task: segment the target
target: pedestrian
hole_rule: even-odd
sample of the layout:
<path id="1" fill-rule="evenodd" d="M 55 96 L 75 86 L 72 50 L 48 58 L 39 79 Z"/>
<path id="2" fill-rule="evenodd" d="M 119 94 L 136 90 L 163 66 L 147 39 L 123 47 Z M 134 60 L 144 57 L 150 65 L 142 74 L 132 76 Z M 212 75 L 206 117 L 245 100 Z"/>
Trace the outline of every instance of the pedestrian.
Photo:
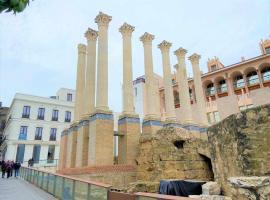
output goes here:
<path id="1" fill-rule="evenodd" d="M 15 177 L 19 176 L 19 172 L 21 165 L 19 162 L 15 162 L 14 164 L 15 176 Z"/>
<path id="2" fill-rule="evenodd" d="M 8 160 L 6 164 L 6 167 L 7 177 L 8 179 L 11 175 L 12 165 L 10 160 Z"/>
<path id="3" fill-rule="evenodd" d="M 4 160 L 3 160 L 1 164 L 2 176 L 3 179 L 5 176 L 6 168 L 6 164 Z"/>
<path id="4" fill-rule="evenodd" d="M 14 161 L 11 161 L 11 169 L 10 176 L 12 177 L 13 176 L 14 166 Z"/>

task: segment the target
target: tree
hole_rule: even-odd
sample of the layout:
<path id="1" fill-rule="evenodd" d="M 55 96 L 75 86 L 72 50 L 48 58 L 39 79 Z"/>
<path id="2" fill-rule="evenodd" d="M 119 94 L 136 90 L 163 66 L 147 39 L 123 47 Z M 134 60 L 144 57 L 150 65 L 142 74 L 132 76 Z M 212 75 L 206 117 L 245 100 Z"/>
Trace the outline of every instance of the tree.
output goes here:
<path id="1" fill-rule="evenodd" d="M 3 11 L 9 12 L 13 11 L 14 15 L 15 14 L 18 12 L 22 12 L 25 8 L 28 4 L 29 6 L 29 0 L 0 0 L 0 13 L 5 12 Z"/>

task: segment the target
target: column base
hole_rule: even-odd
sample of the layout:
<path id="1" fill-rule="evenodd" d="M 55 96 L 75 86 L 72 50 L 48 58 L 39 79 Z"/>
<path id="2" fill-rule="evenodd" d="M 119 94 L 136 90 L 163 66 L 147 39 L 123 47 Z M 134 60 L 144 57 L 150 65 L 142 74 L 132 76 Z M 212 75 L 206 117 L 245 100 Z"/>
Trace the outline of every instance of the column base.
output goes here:
<path id="1" fill-rule="evenodd" d="M 146 116 L 143 121 L 142 128 L 142 133 L 145 134 L 147 133 L 156 134 L 157 131 L 163 128 L 163 124 L 160 118 L 156 117 L 148 116 Z"/>
<path id="2" fill-rule="evenodd" d="M 89 119 L 89 136 L 88 157 L 88 166 L 91 165 L 112 165 L 113 163 L 113 147 L 114 127 L 114 123 L 112 111 L 106 110 L 107 111 L 96 109 L 97 110 L 93 113 L 92 113 Z"/>
<path id="3" fill-rule="evenodd" d="M 139 115 L 133 114 L 123 114 L 119 117 L 118 124 L 119 139 L 118 146 L 118 164 L 125 164 L 136 165 L 136 158 L 138 154 L 139 150 L 139 146 L 140 128 L 140 120 Z"/>

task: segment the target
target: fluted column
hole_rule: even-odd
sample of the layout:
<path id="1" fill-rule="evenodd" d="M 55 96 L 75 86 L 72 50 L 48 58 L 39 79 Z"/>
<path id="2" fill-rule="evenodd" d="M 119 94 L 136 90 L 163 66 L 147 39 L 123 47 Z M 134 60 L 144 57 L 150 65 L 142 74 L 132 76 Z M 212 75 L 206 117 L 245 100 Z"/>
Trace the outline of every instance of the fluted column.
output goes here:
<path id="1" fill-rule="evenodd" d="M 98 40 L 98 51 L 97 72 L 97 92 L 96 105 L 97 109 L 104 110 L 106 110 L 105 111 L 109 109 L 108 104 L 108 27 L 110 20 L 111 22 L 112 17 L 101 12 L 96 16 L 95 21 L 98 25 L 98 31 L 99 35 Z"/>
<path id="2" fill-rule="evenodd" d="M 87 57 L 86 74 L 86 78 L 85 83 L 86 81 L 85 90 L 85 97 L 84 101 L 85 105 L 84 110 L 85 114 L 89 115 L 95 111 L 95 100 L 96 94 L 95 96 L 96 76 L 96 43 L 98 35 L 98 32 L 90 28 L 89 27 L 85 34 L 85 36 L 87 40 Z"/>
<path id="3" fill-rule="evenodd" d="M 158 45 L 158 48 L 161 50 L 163 67 L 163 78 L 164 82 L 165 98 L 165 106 L 166 112 L 165 114 L 166 120 L 175 120 L 176 122 L 176 116 L 175 111 L 174 100 L 172 84 L 172 78 L 170 62 L 169 51 L 172 44 L 164 40 L 163 42 Z"/>
<path id="4" fill-rule="evenodd" d="M 144 57 L 145 77 L 146 95 L 146 113 L 145 118 L 157 118 L 159 117 L 158 110 L 156 104 L 156 93 L 154 84 L 155 84 L 153 68 L 152 46 L 152 40 L 154 40 L 154 35 L 150 34 L 146 32 L 145 34 L 140 37 L 140 41 L 142 41 L 144 49 Z"/>
<path id="5" fill-rule="evenodd" d="M 82 44 L 79 44 L 78 47 L 78 53 L 77 72 L 76 87 L 76 91 L 75 110 L 75 115 L 74 120 L 77 121 L 82 117 L 83 113 L 83 109 L 84 105 L 83 100 L 84 91 L 85 83 L 85 74 L 86 56 L 86 45 Z"/>
<path id="6" fill-rule="evenodd" d="M 199 60 L 201 57 L 201 56 L 195 53 L 189 57 L 189 59 L 191 62 L 193 71 L 193 75 L 194 81 L 196 98 L 197 110 L 198 115 L 200 115 L 200 121 L 199 123 L 203 125 L 208 125 L 208 123 L 206 111 L 206 104 L 202 86 L 201 76 L 201 72 L 199 66 Z"/>
<path id="7" fill-rule="evenodd" d="M 181 113 L 183 121 L 182 121 L 184 124 L 193 123 L 191 106 L 190 101 L 190 96 L 189 91 L 188 80 L 186 71 L 185 56 L 187 52 L 188 51 L 182 48 L 180 48 L 173 52 L 176 56 L 178 61 L 178 63 L 175 67 L 177 71 L 177 75 L 176 75 L 178 80 L 179 96 L 181 109 L 182 111 Z"/>
<path id="8" fill-rule="evenodd" d="M 134 27 L 126 23 L 125 23 L 119 28 L 119 32 L 122 34 L 123 44 L 123 114 L 133 114 L 134 112 L 134 104 L 133 87 L 132 66 L 132 48 L 131 39 L 132 33 L 135 29 Z"/>

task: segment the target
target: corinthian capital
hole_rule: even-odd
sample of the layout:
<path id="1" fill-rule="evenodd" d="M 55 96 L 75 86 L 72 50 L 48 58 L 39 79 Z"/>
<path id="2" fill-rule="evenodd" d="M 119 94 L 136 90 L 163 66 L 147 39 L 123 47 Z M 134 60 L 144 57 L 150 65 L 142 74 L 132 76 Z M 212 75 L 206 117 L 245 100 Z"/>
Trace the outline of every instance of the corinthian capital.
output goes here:
<path id="1" fill-rule="evenodd" d="M 86 45 L 82 44 L 78 44 L 78 53 L 86 53 Z"/>
<path id="2" fill-rule="evenodd" d="M 104 13 L 100 12 L 98 12 L 100 13 L 96 16 L 95 21 L 99 26 L 108 26 L 109 23 L 112 19 L 112 17 Z"/>
<path id="3" fill-rule="evenodd" d="M 167 41 L 163 40 L 158 46 L 158 48 L 162 51 L 166 51 L 164 50 L 168 51 L 170 48 L 172 44 L 173 43 L 171 43 Z"/>
<path id="4" fill-rule="evenodd" d="M 140 41 L 144 42 L 142 43 L 152 42 L 153 39 L 154 41 L 155 36 L 149 33 L 145 32 L 140 38 Z"/>
<path id="5" fill-rule="evenodd" d="M 124 36 L 125 35 L 131 35 L 131 34 L 135 29 L 135 27 L 130 25 L 130 24 L 125 23 L 119 28 L 119 32 Z"/>
<path id="6" fill-rule="evenodd" d="M 87 28 L 89 29 L 85 32 L 85 36 L 87 39 L 88 40 L 96 41 L 98 36 L 98 31 L 96 31 L 90 28 Z"/>
<path id="7" fill-rule="evenodd" d="M 199 62 L 199 59 L 202 57 L 198 54 L 195 53 L 193 54 L 189 57 L 189 59 L 191 62 L 192 63 Z"/>
<path id="8" fill-rule="evenodd" d="M 178 57 L 185 57 L 185 56 L 187 52 L 187 50 L 181 47 L 180 48 L 174 51 L 174 54 Z"/>

